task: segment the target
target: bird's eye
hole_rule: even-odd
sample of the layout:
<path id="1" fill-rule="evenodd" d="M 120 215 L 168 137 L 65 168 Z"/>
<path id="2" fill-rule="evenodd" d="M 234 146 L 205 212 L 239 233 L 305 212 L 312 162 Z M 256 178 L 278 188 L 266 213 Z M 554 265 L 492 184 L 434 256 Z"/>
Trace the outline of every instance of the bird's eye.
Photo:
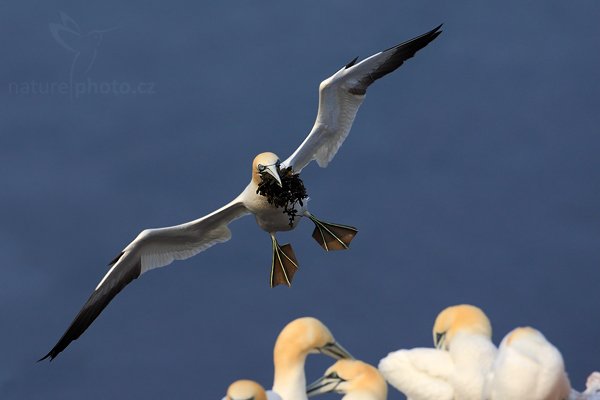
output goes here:
<path id="1" fill-rule="evenodd" d="M 263 172 L 266 168 L 264 165 L 260 164 L 259 163 L 257 167 L 259 172 Z"/>
<path id="2" fill-rule="evenodd" d="M 337 373 L 336 372 L 332 372 L 326 376 L 326 378 L 331 379 L 340 379 Z"/>

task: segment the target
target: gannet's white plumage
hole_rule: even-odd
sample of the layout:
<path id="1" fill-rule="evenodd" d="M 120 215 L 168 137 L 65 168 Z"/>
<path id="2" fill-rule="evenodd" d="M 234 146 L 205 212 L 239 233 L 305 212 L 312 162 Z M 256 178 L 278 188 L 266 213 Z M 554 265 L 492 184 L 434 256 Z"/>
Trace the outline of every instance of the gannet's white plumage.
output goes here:
<path id="1" fill-rule="evenodd" d="M 323 393 L 333 392 L 343 394 L 342 400 L 387 400 L 387 384 L 377 369 L 370 365 L 361 361 L 355 360 L 340 360 L 328 369 L 322 377 L 307 387 L 307 394 L 311 397 Z"/>
<path id="2" fill-rule="evenodd" d="M 435 349 L 427 348 L 418 348 L 393 352 L 379 362 L 379 370 L 388 382 L 412 400 L 481 400 L 486 376 L 491 367 L 497 351 L 491 340 L 492 330 L 489 319 L 479 308 L 469 305 L 458 305 L 443 310 L 436 319 L 433 330 Z"/>
<path id="3" fill-rule="evenodd" d="M 274 374 L 273 391 L 281 396 L 283 400 L 306 400 L 306 380 L 304 367 L 306 358 L 309 354 L 320 353 L 327 355 L 335 359 L 351 359 L 352 357 L 335 339 L 327 327 L 317 319 L 310 317 L 304 317 L 292 321 L 282 330 L 277 339 L 274 348 Z"/>
<path id="4" fill-rule="evenodd" d="M 328 328 L 318 319 L 311 317 L 303 317 L 294 320 L 286 325 L 279 334 L 275 343 L 273 352 L 274 370 L 273 390 L 265 392 L 268 400 L 306 400 L 306 381 L 304 368 L 306 359 L 309 354 L 320 353 L 338 360 L 353 358 L 350 353 L 346 350 L 336 341 Z M 226 397 L 222 400 L 237 400 L 238 395 L 230 395 L 233 389 L 237 393 L 259 393 L 264 390 L 260 385 L 252 381 L 237 381 L 229 387 L 228 394 L 232 399 Z"/>
<path id="5" fill-rule="evenodd" d="M 596 372 L 591 373 L 587 379 L 586 384 L 586 390 L 584 393 L 586 392 L 590 394 L 600 394 L 600 372 L 594 371 Z"/>
<path id="6" fill-rule="evenodd" d="M 250 380 L 239 380 L 229 385 L 226 396 L 221 400 L 282 400 L 280 396 L 271 391 L 266 391 L 261 385 L 254 381 Z"/>
<path id="7" fill-rule="evenodd" d="M 568 400 L 571 391 L 570 384 L 565 372 L 563 359 L 559 351 L 538 331 L 530 327 L 521 327 L 513 330 L 504 338 L 500 345 L 497 357 L 489 374 L 485 392 L 485 400 L 519 399 L 524 400 Z"/>
<path id="8" fill-rule="evenodd" d="M 364 98 L 370 84 L 401 66 L 407 60 L 437 37 L 441 32 L 439 26 L 429 32 L 374 55 L 358 63 L 356 58 L 320 84 L 318 114 L 314 125 L 308 136 L 295 152 L 281 164 L 278 156 L 272 153 L 261 153 L 253 161 L 251 181 L 244 191 L 230 203 L 210 214 L 194 221 L 171 227 L 144 230 L 109 264 L 110 268 L 65 333 L 51 351 L 42 359 L 55 357 L 82 334 L 114 297 L 130 282 L 149 270 L 168 265 L 175 260 L 187 259 L 218 243 L 227 241 L 232 236 L 228 226 L 234 220 L 253 212 L 259 226 L 271 235 L 273 250 L 273 263 L 271 275 L 271 285 L 282 284 L 290 285 L 297 263 L 290 245 L 279 246 L 275 239 L 275 232 L 293 229 L 303 215 L 309 218 L 316 224 L 319 234 L 314 238 L 327 250 L 346 249 L 356 230 L 347 226 L 325 223 L 307 212 L 303 204 L 294 206 L 298 216 L 290 227 L 288 217 L 282 213 L 282 209 L 268 203 L 265 197 L 256 193 L 261 175 L 268 174 L 280 184 L 279 167 L 291 167 L 293 173 L 299 173 L 311 160 L 315 160 L 323 168 L 332 159 L 348 134 L 357 111 Z"/>

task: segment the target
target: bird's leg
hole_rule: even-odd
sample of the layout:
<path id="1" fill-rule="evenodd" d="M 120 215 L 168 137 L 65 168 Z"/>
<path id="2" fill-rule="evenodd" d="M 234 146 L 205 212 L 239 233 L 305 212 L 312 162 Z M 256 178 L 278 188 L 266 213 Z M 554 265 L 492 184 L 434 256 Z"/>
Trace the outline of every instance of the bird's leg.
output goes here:
<path id="1" fill-rule="evenodd" d="M 312 237 L 327 251 L 348 249 L 350 243 L 358 231 L 356 228 L 349 226 L 325 222 L 318 219 L 313 215 L 307 211 L 303 214 L 308 217 L 315 224 L 315 228 L 313 232 Z"/>
<path id="2" fill-rule="evenodd" d="M 298 263 L 291 245 L 286 244 L 280 247 L 273 233 L 271 235 L 273 251 L 270 281 L 270 286 L 274 287 L 281 284 L 291 286 L 292 279 L 298 268 Z"/>

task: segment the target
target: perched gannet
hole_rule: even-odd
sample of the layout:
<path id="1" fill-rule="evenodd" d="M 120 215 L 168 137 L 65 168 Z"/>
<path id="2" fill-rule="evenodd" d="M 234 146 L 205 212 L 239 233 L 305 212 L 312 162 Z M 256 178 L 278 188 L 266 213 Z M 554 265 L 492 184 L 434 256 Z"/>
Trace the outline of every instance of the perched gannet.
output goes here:
<path id="1" fill-rule="evenodd" d="M 343 400 L 387 400 L 387 384 L 377 369 L 370 365 L 358 360 L 340 360 L 328 369 L 322 377 L 307 387 L 306 391 L 309 397 L 323 393 L 334 392 L 344 394 Z"/>
<path id="2" fill-rule="evenodd" d="M 587 399 L 600 400 L 600 372 L 593 372 L 588 378 L 586 384 L 586 390 L 581 394 Z"/>
<path id="3" fill-rule="evenodd" d="M 327 355 L 337 360 L 353 358 L 335 339 L 327 327 L 320 321 L 311 317 L 301 317 L 287 324 L 279 334 L 273 350 L 274 374 L 273 390 L 265 392 L 268 400 L 306 400 L 306 381 L 304 368 L 306 359 L 309 354 L 318 353 Z M 235 382 L 228 388 L 228 396 L 233 399 L 244 398 L 240 393 L 248 393 L 248 398 L 255 398 L 250 396 L 260 396 L 265 390 L 256 382 L 243 380 Z M 256 397 L 255 400 L 263 399 L 263 397 Z M 227 396 L 224 400 L 230 400 Z"/>
<path id="4" fill-rule="evenodd" d="M 579 393 L 572 389 L 570 394 L 569 400 L 600 400 L 600 372 L 593 372 L 587 379 L 586 385 L 586 389 L 583 393 Z"/>
<path id="5" fill-rule="evenodd" d="M 356 58 L 320 84 L 318 113 L 314 126 L 304 141 L 291 156 L 282 162 L 276 154 L 267 152 L 257 155 L 252 164 L 252 179 L 243 192 L 227 205 L 199 219 L 176 226 L 144 230 L 109 263 L 110 270 L 102 279 L 60 340 L 43 359 L 55 357 L 84 332 L 113 298 L 129 283 L 147 271 L 170 264 L 175 260 L 187 259 L 218 243 L 227 241 L 232 236 L 227 224 L 247 214 L 254 214 L 258 225 L 270 235 L 273 251 L 270 286 L 282 284 L 290 285 L 298 265 L 290 245 L 279 246 L 275 238 L 276 232 L 294 229 L 302 216 L 308 217 L 316 226 L 313 236 L 325 250 L 346 249 L 357 231 L 352 227 L 323 222 L 308 212 L 301 196 L 281 206 L 269 203 L 269 199 L 261 194 L 263 189 L 280 186 L 282 198 L 288 196 L 292 190 L 284 185 L 284 180 L 301 185 L 297 174 L 314 159 L 323 168 L 331 161 L 348 134 L 360 105 L 364 100 L 367 88 L 376 80 L 395 70 L 440 34 L 441 25 L 429 32 L 374 55 L 358 63 Z"/>
<path id="6" fill-rule="evenodd" d="M 486 376 L 492 365 L 497 351 L 491 340 L 492 332 L 490 321 L 481 309 L 471 305 L 459 305 L 447 308 L 440 313 L 434 322 L 433 335 L 435 349 L 427 348 L 418 348 L 393 352 L 379 362 L 379 370 L 388 382 L 412 400 L 481 400 Z"/>
<path id="7" fill-rule="evenodd" d="M 484 400 L 500 400 L 509 399 L 532 400 L 568 400 L 571 390 L 570 384 L 565 372 L 563 359 L 559 351 L 538 331 L 530 327 L 519 327 L 510 332 L 502 341 L 495 361 L 488 377 Z"/>
<path id="8" fill-rule="evenodd" d="M 281 397 L 271 391 L 266 392 L 262 386 L 254 381 L 248 380 L 239 380 L 229 385 L 226 396 L 221 400 L 282 400 Z"/>
<path id="9" fill-rule="evenodd" d="M 284 400 L 306 400 L 306 381 L 304 368 L 306 357 L 313 353 L 321 353 L 329 356 L 337 360 L 353 358 L 335 339 L 327 327 L 317 319 L 310 317 L 303 317 L 295 320 L 286 325 L 277 338 L 274 348 L 274 374 L 273 391 L 279 395 Z"/>

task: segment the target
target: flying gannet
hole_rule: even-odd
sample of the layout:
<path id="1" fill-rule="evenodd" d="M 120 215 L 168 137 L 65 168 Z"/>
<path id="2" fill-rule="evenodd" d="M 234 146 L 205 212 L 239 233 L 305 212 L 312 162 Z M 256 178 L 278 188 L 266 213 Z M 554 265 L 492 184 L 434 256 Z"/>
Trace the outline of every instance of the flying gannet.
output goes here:
<path id="1" fill-rule="evenodd" d="M 282 400 L 281 397 L 272 391 L 266 392 L 262 386 L 255 381 L 247 380 L 239 380 L 229 385 L 226 396 L 221 400 Z"/>
<path id="2" fill-rule="evenodd" d="M 470 305 L 459 305 L 446 308 L 440 313 L 434 322 L 433 335 L 435 349 L 427 348 L 404 349 L 391 353 L 380 361 L 379 370 L 388 382 L 412 400 L 481 400 L 486 376 L 492 365 L 497 351 L 491 340 L 492 332 L 491 323 L 481 309 Z"/>
<path id="3" fill-rule="evenodd" d="M 284 181 L 298 182 L 297 174 L 314 159 L 320 167 L 326 167 L 347 137 L 359 107 L 364 100 L 367 88 L 378 79 L 394 71 L 419 50 L 427 45 L 441 33 L 440 25 L 431 31 L 376 54 L 360 62 L 355 58 L 320 84 L 318 113 L 313 127 L 304 141 L 290 157 L 281 162 L 279 156 L 269 152 L 258 154 L 252 164 L 252 179 L 240 195 L 223 207 L 201 218 L 176 226 L 144 230 L 109 263 L 109 269 L 64 334 L 48 354 L 41 359 L 54 358 L 85 331 L 114 297 L 130 282 L 150 270 L 171 264 L 175 260 L 182 260 L 193 256 L 216 244 L 230 240 L 229 223 L 247 214 L 254 214 L 258 225 L 270 235 L 273 252 L 270 279 L 271 287 L 280 284 L 290 285 L 298 266 L 291 244 L 280 246 L 275 237 L 276 232 L 294 229 L 302 216 L 308 217 L 316 226 L 312 236 L 326 251 L 346 249 L 357 231 L 354 227 L 329 223 L 321 221 L 308 211 L 301 197 L 278 207 L 258 191 L 280 187 L 280 195 L 289 195 L 290 189 L 284 186 Z"/>
<path id="4" fill-rule="evenodd" d="M 344 394 L 343 400 L 387 400 L 387 384 L 377 369 L 370 365 L 358 360 L 339 360 L 325 372 L 324 376 L 309 385 L 306 390 L 309 397 L 324 393 L 334 392 Z"/>
<path id="5" fill-rule="evenodd" d="M 568 400 L 571 392 L 569 380 L 565 372 L 563 359 L 560 352 L 538 331 L 530 327 L 519 327 L 510 332 L 502 341 L 498 351 L 497 357 L 489 374 L 486 386 L 484 400 L 493 400 L 516 399 L 523 400 Z"/>

